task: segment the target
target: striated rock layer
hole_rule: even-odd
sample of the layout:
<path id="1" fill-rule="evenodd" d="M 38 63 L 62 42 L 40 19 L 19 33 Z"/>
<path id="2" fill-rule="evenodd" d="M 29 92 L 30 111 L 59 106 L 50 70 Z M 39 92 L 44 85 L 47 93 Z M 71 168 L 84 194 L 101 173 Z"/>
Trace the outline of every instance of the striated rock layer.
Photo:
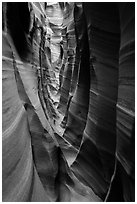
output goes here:
<path id="1" fill-rule="evenodd" d="M 135 4 L 112 2 L 105 3 L 91 2 L 45 2 L 4 2 L 2 6 L 2 126 L 2 201 L 7 202 L 71 202 L 122 201 L 131 202 L 135 201 L 135 86 Z"/>

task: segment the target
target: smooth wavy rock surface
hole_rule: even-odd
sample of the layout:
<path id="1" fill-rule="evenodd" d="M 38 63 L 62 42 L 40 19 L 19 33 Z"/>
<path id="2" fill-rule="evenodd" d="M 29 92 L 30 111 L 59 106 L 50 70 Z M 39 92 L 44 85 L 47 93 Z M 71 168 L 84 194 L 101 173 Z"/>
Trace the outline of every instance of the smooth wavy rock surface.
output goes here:
<path id="1" fill-rule="evenodd" d="M 2 2 L 2 9 L 2 202 L 101 202 L 105 201 L 116 202 L 135 202 L 135 4 L 128 2 L 56 2 Z"/>

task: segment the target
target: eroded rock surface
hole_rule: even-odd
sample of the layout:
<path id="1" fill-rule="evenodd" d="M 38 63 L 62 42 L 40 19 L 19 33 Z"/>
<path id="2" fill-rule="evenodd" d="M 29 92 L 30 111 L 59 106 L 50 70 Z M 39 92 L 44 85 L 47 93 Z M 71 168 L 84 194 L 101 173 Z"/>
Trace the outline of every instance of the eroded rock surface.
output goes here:
<path id="1" fill-rule="evenodd" d="M 124 201 L 135 201 L 135 97 L 135 3 L 105 3 L 93 2 L 53 2 L 3 2 L 2 7 L 2 120 L 2 178 L 2 198 L 4 202 L 81 202 Z"/>

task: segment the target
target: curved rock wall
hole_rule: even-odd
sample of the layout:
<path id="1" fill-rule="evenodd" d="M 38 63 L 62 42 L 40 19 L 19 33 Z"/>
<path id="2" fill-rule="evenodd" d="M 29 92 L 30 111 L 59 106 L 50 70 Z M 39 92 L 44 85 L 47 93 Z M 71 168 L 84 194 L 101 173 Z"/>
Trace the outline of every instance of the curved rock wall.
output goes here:
<path id="1" fill-rule="evenodd" d="M 45 3 L 33 2 L 4 2 L 2 6 L 2 27 L 3 31 L 2 46 L 2 123 L 3 132 L 2 139 L 2 169 L 3 173 L 2 186 L 3 201 L 8 202 L 51 202 L 67 201 L 72 202 L 113 201 L 126 201 L 130 202 L 135 200 L 135 96 L 135 3 L 105 3 L 93 2 L 67 2 L 55 3 L 49 2 Z"/>
<path id="2" fill-rule="evenodd" d="M 84 128 L 85 128 L 88 110 L 89 99 L 90 79 L 90 70 L 89 55 L 89 51 L 88 46 L 89 48 L 88 41 L 86 23 L 84 13 L 82 6 L 82 4 L 78 4 L 75 9 L 78 9 L 76 10 L 75 11 L 75 23 L 77 35 L 77 43 L 79 55 L 79 62 L 78 79 L 75 91 L 72 99 L 70 105 L 68 112 L 68 118 L 66 128 L 64 133 L 64 137 L 77 149 L 80 145 Z"/>
<path id="3" fill-rule="evenodd" d="M 13 58 L 12 54 L 11 47 L 5 34 L 3 34 L 3 71 L 2 69 L 3 77 L 2 81 L 3 99 L 2 103 L 3 111 L 3 137 L 2 141 L 3 149 L 3 167 L 2 165 L 3 171 L 3 201 L 7 202 L 28 201 L 49 201 L 49 199 L 45 192 L 37 173 L 36 168 L 33 162 L 33 155 L 32 150 L 31 137 L 30 132 L 28 126 L 28 119 L 27 114 L 20 98 L 18 92 L 15 75 L 14 76 Z"/>

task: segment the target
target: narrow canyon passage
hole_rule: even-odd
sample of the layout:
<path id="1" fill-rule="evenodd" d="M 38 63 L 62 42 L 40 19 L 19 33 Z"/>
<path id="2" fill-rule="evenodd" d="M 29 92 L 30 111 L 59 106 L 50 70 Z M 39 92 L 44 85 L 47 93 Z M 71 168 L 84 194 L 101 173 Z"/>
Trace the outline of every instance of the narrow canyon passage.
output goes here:
<path id="1" fill-rule="evenodd" d="M 135 2 L 129 2 L 41 2 L 2 2 L 2 9 L 2 202 L 135 202 L 135 197 Z"/>

